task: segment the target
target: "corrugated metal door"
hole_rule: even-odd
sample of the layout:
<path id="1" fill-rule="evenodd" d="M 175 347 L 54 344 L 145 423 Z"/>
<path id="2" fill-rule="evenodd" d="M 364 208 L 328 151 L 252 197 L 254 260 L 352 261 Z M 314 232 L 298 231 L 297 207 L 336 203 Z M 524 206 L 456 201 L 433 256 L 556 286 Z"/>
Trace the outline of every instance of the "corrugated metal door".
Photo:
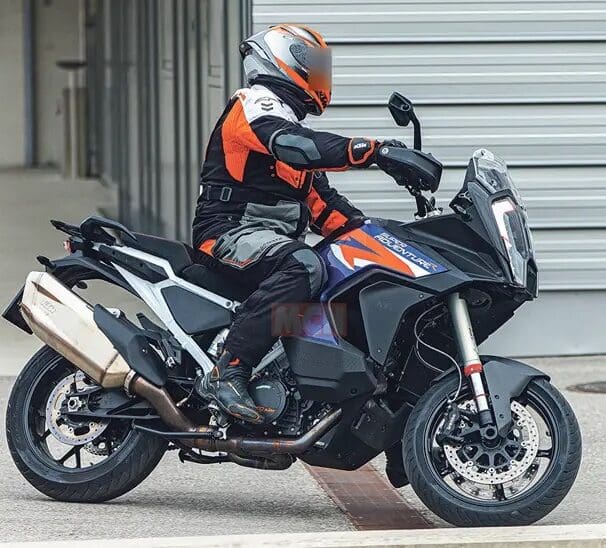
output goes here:
<path id="1" fill-rule="evenodd" d="M 413 100 L 424 127 L 424 148 L 439 157 L 447 167 L 437 199 L 444 207 L 461 184 L 465 165 L 475 149 L 486 146 L 506 159 L 528 205 L 541 271 L 542 298 L 521 312 L 517 336 L 496 337 L 492 346 L 514 354 L 557 354 L 606 351 L 606 340 L 595 321 L 606 327 L 594 309 L 606 302 L 606 0 L 555 2 L 550 0 L 486 1 L 356 0 L 326 2 L 322 0 L 253 0 L 253 21 L 255 31 L 284 20 L 309 24 L 325 34 L 333 49 L 335 72 L 334 102 L 322 119 L 312 120 L 316 127 L 353 135 L 396 137 L 411 133 L 395 126 L 385 106 L 389 94 L 396 89 Z M 334 174 L 331 180 L 370 215 L 410 220 L 413 205 L 406 195 L 379 171 L 369 171 Z M 574 293 L 575 317 L 571 317 L 562 306 Z M 549 321 L 550 332 L 537 331 L 528 341 L 529 329 Z"/>

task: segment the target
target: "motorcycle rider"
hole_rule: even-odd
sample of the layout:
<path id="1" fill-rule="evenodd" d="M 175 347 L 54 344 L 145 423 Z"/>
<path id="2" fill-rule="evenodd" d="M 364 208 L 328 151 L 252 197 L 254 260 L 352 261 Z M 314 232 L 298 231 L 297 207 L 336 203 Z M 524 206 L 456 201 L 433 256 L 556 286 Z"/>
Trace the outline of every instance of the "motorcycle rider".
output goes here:
<path id="1" fill-rule="evenodd" d="M 201 395 L 215 402 L 225 412 L 254 424 L 263 420 L 247 390 L 252 370 L 272 346 L 280 333 L 272 333 L 271 308 L 278 303 L 308 303 L 318 294 L 325 280 L 325 268 L 319 255 L 304 242 L 303 235 L 307 228 L 326 236 L 347 224 L 363 221 L 363 213 L 329 185 L 325 172 L 367 167 L 381 162 L 376 153 L 380 145 L 376 140 L 363 137 L 350 138 L 310 129 L 305 123 L 306 114 L 321 115 L 330 102 L 332 69 L 330 50 L 319 33 L 306 26 L 283 23 L 251 36 L 239 46 L 249 87 L 238 90 L 231 98 L 212 132 L 201 174 L 202 187 L 193 224 L 193 242 L 198 249 L 212 257 L 216 268 L 226 269 L 243 283 L 252 284 L 256 289 L 241 306 L 225 341 L 223 353 L 210 373 L 197 379 L 196 388 Z M 405 146 L 398 142 L 389 141 L 390 145 Z"/>

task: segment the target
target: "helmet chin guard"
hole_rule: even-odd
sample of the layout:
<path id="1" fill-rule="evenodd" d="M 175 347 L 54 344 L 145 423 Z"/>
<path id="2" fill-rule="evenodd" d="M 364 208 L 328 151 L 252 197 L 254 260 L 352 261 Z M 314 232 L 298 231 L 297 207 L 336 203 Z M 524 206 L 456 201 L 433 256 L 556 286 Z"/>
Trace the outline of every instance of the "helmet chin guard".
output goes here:
<path id="1" fill-rule="evenodd" d="M 259 79 L 270 79 L 276 83 L 282 82 L 301 91 L 305 107 L 308 113 L 318 115 L 322 113 L 330 102 L 332 87 L 332 66 L 331 51 L 320 34 L 306 26 L 287 24 L 281 24 L 255 34 L 241 43 L 240 49 L 243 59 L 243 67 L 249 84 Z"/>

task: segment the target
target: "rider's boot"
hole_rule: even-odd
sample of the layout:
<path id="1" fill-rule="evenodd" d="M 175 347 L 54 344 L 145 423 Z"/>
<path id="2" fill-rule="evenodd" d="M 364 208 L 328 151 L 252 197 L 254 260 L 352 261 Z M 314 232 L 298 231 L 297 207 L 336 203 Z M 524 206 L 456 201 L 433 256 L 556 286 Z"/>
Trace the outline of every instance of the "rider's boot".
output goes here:
<path id="1" fill-rule="evenodd" d="M 248 384 L 252 371 L 252 366 L 246 364 L 239 359 L 234 357 L 229 351 L 224 351 L 214 367 L 206 376 L 201 376 L 196 380 L 195 387 L 198 393 L 204 398 L 214 402 L 225 412 L 237 418 L 256 424 L 262 422 L 262 416 L 257 410 L 254 402 L 248 392 Z"/>

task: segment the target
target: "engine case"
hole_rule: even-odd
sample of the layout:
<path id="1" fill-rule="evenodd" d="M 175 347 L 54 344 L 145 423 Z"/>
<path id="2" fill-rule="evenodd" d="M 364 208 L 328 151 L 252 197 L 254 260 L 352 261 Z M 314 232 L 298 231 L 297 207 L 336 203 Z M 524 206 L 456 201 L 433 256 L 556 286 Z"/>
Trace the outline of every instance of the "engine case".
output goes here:
<path id="1" fill-rule="evenodd" d="M 338 345 L 301 337 L 288 337 L 283 342 L 291 369 L 302 397 L 306 399 L 331 403 L 337 403 L 359 396 L 373 393 L 377 385 L 377 380 L 373 372 L 372 364 L 361 351 L 345 341 L 339 341 Z"/>

